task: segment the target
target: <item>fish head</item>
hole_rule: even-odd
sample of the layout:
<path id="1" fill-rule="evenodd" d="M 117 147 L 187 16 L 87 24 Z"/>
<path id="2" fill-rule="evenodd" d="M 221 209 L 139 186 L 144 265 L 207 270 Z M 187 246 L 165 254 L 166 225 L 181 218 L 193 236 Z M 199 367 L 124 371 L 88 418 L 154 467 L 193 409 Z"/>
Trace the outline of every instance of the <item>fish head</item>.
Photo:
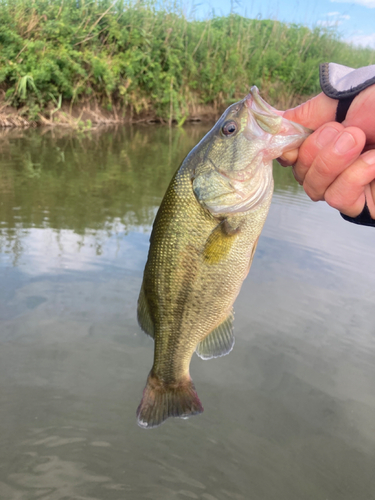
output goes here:
<path id="1" fill-rule="evenodd" d="M 193 190 L 198 201 L 214 216 L 224 216 L 254 209 L 273 188 L 272 169 L 272 161 L 287 151 L 299 147 L 311 132 L 301 125 L 283 118 L 282 113 L 271 106 L 260 97 L 258 89 L 254 86 L 243 100 L 232 105 L 227 109 L 215 125 L 193 151 L 195 167 L 193 171 Z"/>

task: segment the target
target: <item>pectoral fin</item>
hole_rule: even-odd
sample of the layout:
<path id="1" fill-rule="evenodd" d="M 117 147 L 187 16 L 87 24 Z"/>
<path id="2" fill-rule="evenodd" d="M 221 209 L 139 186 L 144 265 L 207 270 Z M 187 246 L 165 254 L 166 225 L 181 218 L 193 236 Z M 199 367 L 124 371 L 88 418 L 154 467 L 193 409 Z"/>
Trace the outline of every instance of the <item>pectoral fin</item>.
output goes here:
<path id="1" fill-rule="evenodd" d="M 232 310 L 228 317 L 199 343 L 196 348 L 196 352 L 199 357 L 206 360 L 226 355 L 232 350 L 235 342 L 233 331 L 233 326 L 234 314 Z"/>
<path id="2" fill-rule="evenodd" d="M 207 239 L 203 252 L 205 260 L 210 264 L 215 264 L 219 262 L 227 256 L 232 246 L 236 240 L 235 236 L 241 229 L 240 223 L 226 219 L 225 219 L 214 229 Z"/>
<path id="3" fill-rule="evenodd" d="M 154 326 L 149 310 L 149 305 L 145 295 L 143 285 L 142 285 L 138 301 L 137 316 L 139 325 L 145 333 L 154 338 Z"/>

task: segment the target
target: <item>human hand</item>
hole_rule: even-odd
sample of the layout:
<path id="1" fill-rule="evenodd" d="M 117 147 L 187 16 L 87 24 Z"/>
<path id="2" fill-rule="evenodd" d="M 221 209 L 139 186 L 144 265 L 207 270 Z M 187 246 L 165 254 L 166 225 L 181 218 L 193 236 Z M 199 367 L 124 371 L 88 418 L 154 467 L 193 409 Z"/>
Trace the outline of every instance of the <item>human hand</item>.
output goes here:
<path id="1" fill-rule="evenodd" d="M 371 216 L 375 220 L 375 151 L 367 151 L 362 154 L 363 149 L 368 150 L 375 148 L 375 129 L 373 125 L 375 112 L 375 86 L 371 86 L 359 94 L 353 101 L 343 124 L 334 122 L 338 100 L 331 99 L 322 93 L 298 107 L 285 112 L 284 117 L 316 130 L 313 134 L 306 140 L 298 150 L 294 150 L 284 154 L 280 161 L 283 166 L 293 165 L 293 171 L 296 179 L 303 187 L 313 201 L 324 200 L 331 206 L 343 213 L 352 217 L 359 215 L 362 211 L 366 200 Z"/>

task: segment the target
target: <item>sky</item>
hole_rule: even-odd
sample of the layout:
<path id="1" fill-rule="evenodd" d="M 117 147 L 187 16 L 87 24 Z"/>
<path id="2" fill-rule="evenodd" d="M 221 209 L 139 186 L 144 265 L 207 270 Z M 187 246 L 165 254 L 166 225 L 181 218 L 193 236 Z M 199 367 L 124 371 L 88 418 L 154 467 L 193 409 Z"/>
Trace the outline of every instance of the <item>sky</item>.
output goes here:
<path id="1" fill-rule="evenodd" d="M 274 19 L 289 23 L 296 23 L 314 27 L 318 25 L 325 26 L 335 26 L 343 39 L 358 46 L 368 46 L 375 49 L 375 0 L 315 0 L 311 1 L 297 0 L 195 0 L 195 17 L 204 17 L 214 10 L 216 15 L 228 15 L 232 9 L 237 13 L 252 18 L 259 17 L 263 19 Z"/>

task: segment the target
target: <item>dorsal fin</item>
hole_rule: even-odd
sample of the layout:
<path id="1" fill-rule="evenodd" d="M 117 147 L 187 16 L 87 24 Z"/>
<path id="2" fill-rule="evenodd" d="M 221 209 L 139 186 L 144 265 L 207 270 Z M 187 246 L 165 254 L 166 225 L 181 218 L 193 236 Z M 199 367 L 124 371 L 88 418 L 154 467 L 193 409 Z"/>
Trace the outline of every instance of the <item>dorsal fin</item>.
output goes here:
<path id="1" fill-rule="evenodd" d="M 143 283 L 142 285 L 138 300 L 137 317 L 139 325 L 145 333 L 154 338 L 154 325 L 150 315 L 148 303 L 144 292 Z"/>
<path id="2" fill-rule="evenodd" d="M 226 355 L 232 350 L 235 342 L 233 331 L 233 324 L 234 316 L 233 309 L 226 319 L 200 342 L 198 344 L 196 348 L 196 352 L 199 357 L 206 360 Z"/>

